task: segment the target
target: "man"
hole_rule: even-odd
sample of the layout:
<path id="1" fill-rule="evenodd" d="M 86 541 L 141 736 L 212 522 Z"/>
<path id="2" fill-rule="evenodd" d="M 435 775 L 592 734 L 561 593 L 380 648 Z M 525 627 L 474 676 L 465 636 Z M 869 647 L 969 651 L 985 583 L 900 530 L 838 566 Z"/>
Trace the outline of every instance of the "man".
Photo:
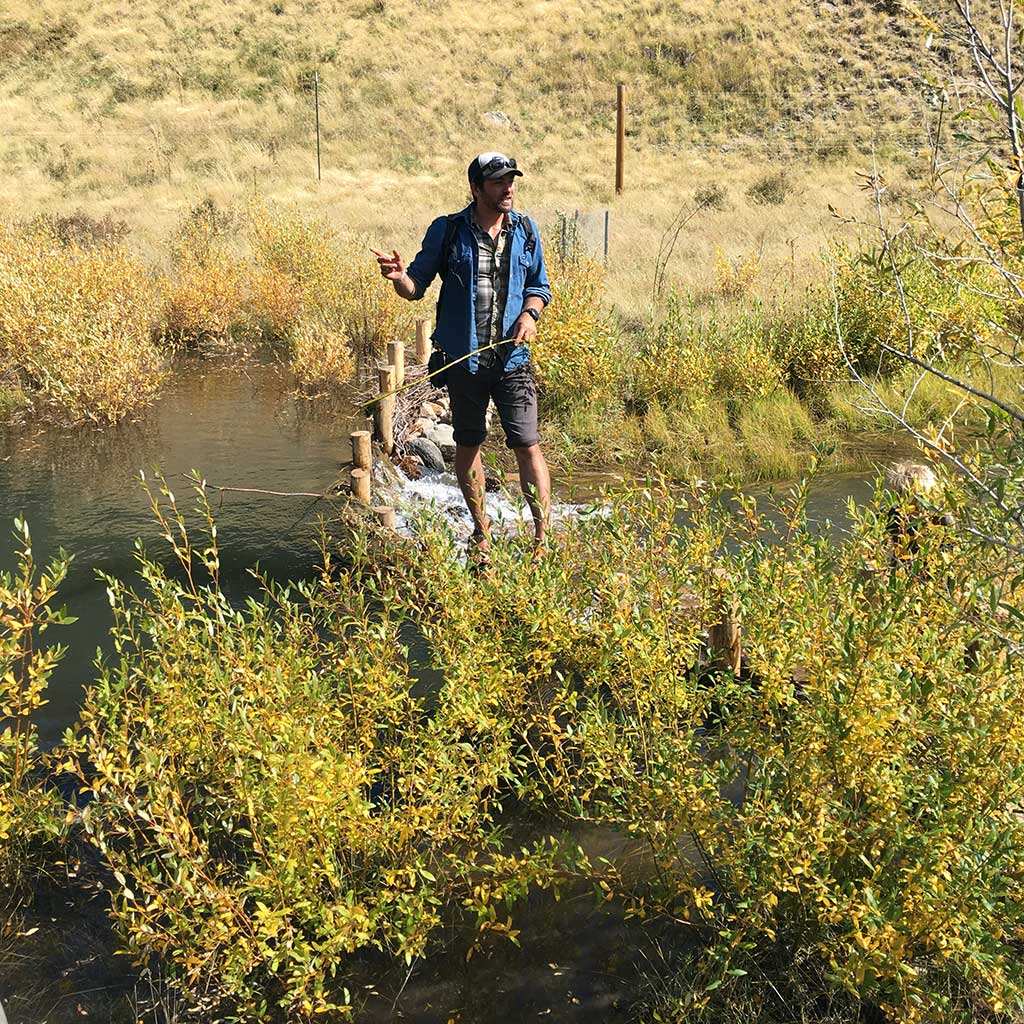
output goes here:
<path id="1" fill-rule="evenodd" d="M 517 176 L 523 176 L 513 158 L 487 151 L 470 162 L 467 175 L 474 202 L 458 213 L 436 218 L 427 230 L 418 256 L 407 267 L 399 252 L 376 253 L 382 276 L 393 283 L 396 293 L 407 300 L 420 300 L 438 273 L 443 279 L 433 340 L 450 362 L 447 377 L 456 447 L 455 472 L 475 525 L 471 545 L 477 562 L 486 564 L 490 529 L 485 500 L 485 476 L 479 451 L 486 437 L 485 417 L 490 398 L 494 400 L 510 447 L 517 458 L 521 486 L 532 511 L 536 541 L 534 559 L 540 558 L 550 514 L 550 479 L 537 428 L 537 393 L 527 346 L 536 334 L 537 322 L 551 296 L 539 238 L 531 221 L 513 211 Z"/>

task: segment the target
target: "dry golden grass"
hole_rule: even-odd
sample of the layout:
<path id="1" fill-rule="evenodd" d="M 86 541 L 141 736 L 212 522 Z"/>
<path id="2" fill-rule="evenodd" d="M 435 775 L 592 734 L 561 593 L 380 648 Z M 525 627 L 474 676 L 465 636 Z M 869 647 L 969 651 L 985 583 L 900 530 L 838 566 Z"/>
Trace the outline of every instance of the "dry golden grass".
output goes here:
<path id="1" fill-rule="evenodd" d="M 395 4 L 389 0 L 277 0 L 264 6 L 230 0 L 217 6 L 47 0 L 0 15 L 0 112 L 7 127 L 0 148 L 6 191 L 21 213 L 80 207 L 129 220 L 140 243 L 155 254 L 182 213 L 209 195 L 221 205 L 237 205 L 255 185 L 264 195 L 409 251 L 433 214 L 464 202 L 464 165 L 481 148 L 514 152 L 529 170 L 519 205 L 533 209 L 550 235 L 556 209 L 612 209 L 612 245 L 608 293 L 630 315 L 648 306 L 653 253 L 670 217 L 699 184 L 722 183 L 731 200 L 726 210 L 702 214 L 680 239 L 670 272 L 699 287 L 719 247 L 730 260 L 758 253 L 764 276 L 785 272 L 796 281 L 820 245 L 826 198 L 842 205 L 852 166 L 872 147 L 887 161 L 923 136 L 917 46 L 902 19 L 865 0 L 812 6 L 797 0 L 636 2 L 533 0 L 481 9 L 465 2 Z M 627 195 L 613 194 L 614 94 L 618 80 L 628 85 Z M 761 178 L 784 168 L 794 190 L 779 207 L 757 206 L 746 194 Z M 310 78 L 320 71 L 323 181 L 316 182 Z"/>

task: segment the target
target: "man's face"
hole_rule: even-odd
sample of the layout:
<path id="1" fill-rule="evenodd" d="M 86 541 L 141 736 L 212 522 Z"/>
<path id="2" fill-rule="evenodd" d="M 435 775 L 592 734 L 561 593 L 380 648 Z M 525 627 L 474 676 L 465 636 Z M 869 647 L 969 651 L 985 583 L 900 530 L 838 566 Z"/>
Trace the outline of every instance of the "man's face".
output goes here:
<path id="1" fill-rule="evenodd" d="M 474 194 L 477 200 L 486 209 L 495 212 L 507 213 L 512 210 L 514 203 L 516 175 L 510 173 L 498 179 L 486 180 L 480 184 L 474 186 Z"/>

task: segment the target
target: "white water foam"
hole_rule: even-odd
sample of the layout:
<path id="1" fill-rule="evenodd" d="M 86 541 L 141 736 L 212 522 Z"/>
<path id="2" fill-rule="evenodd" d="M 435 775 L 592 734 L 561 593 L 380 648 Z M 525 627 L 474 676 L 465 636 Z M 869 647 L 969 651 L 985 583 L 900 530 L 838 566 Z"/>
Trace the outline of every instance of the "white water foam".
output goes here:
<path id="1" fill-rule="evenodd" d="M 412 532 L 412 523 L 423 510 L 440 518 L 454 528 L 457 537 L 468 538 L 472 532 L 473 526 L 469 512 L 454 475 L 448 472 L 440 474 L 426 472 L 417 480 L 404 479 L 401 492 L 396 499 L 396 510 L 399 521 L 399 529 L 406 533 Z M 504 490 L 486 494 L 487 509 L 494 532 L 500 535 L 516 534 L 526 523 L 532 529 L 532 518 L 530 510 L 524 499 L 514 497 Z M 550 520 L 554 523 L 578 516 L 591 510 L 592 506 L 566 503 L 552 503 Z"/>

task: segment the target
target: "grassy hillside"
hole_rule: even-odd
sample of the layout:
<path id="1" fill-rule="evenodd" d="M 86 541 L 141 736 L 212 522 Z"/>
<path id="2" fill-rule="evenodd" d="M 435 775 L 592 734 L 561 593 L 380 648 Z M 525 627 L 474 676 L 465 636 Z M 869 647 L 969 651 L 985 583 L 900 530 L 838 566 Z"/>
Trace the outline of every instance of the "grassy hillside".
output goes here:
<path id="1" fill-rule="evenodd" d="M 744 192 L 767 174 L 784 167 L 788 175 L 780 252 L 792 262 L 795 248 L 816 250 L 825 196 L 850 191 L 851 169 L 872 147 L 885 160 L 911 158 L 924 137 L 918 42 L 904 16 L 863 0 L 815 4 L 798 0 L 633 2 L 538 0 L 483 7 L 454 0 L 428 4 L 422 0 L 271 0 L 167 5 L 150 0 L 49 0 L 40 4 L 16 3 L 0 15 L 0 159 L 7 198 L 19 213 L 82 207 L 124 219 L 148 242 L 160 237 L 200 197 L 231 201 L 253 189 L 329 213 L 343 223 L 384 232 L 398 244 L 409 245 L 436 206 L 461 202 L 463 170 L 473 152 L 492 147 L 514 152 L 531 172 L 521 200 L 542 216 L 556 208 L 612 207 L 620 256 L 641 259 L 694 186 L 714 181 L 740 200 L 711 233 L 720 240 L 707 246 L 705 228 L 679 250 L 686 271 L 707 266 L 719 241 L 730 256 L 756 247 Z M 628 195 L 617 200 L 612 191 L 615 83 L 627 83 L 629 108 Z M 316 183 L 312 90 L 313 70 L 320 71 L 323 181 Z"/>

